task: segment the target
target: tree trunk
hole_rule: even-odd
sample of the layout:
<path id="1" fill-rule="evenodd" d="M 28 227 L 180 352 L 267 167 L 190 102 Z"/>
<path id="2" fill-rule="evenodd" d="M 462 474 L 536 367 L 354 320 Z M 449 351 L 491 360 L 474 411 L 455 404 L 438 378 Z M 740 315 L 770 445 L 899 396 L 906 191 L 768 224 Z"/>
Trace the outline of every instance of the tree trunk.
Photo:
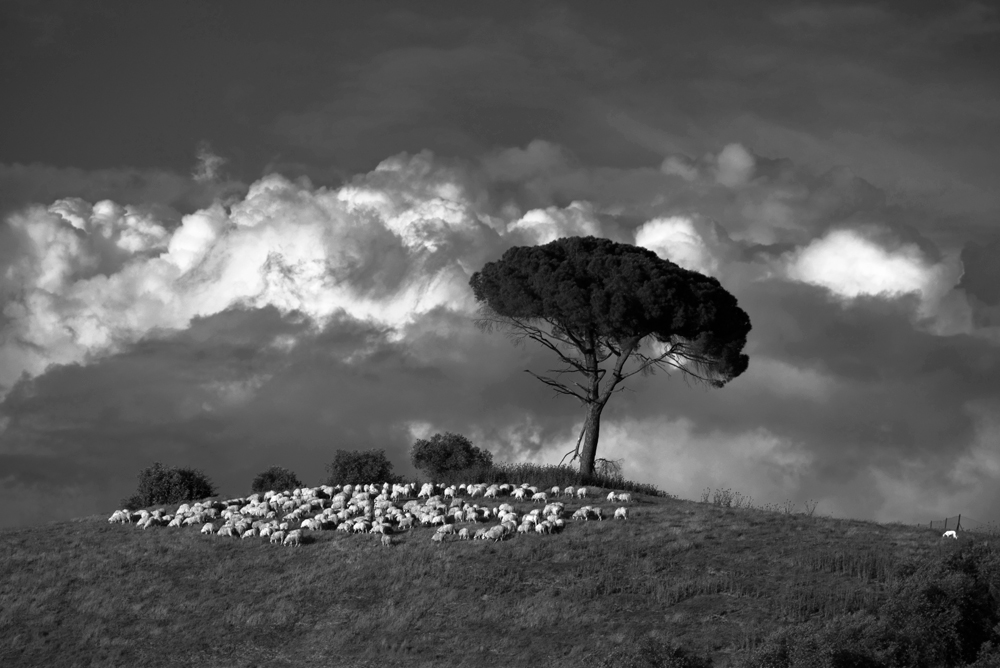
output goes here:
<path id="1" fill-rule="evenodd" d="M 605 403 L 599 402 L 589 403 L 585 425 L 585 433 L 580 462 L 580 472 L 585 476 L 592 476 L 595 471 L 595 463 L 600 427 L 600 419 Z"/>

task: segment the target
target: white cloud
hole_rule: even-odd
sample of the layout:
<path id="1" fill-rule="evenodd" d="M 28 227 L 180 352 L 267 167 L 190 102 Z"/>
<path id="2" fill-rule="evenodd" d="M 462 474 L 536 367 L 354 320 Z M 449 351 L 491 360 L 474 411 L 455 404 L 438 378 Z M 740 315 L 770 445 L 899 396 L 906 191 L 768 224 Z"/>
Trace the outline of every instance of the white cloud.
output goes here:
<path id="1" fill-rule="evenodd" d="M 603 236 L 600 223 L 596 216 L 593 206 L 586 202 L 575 201 L 565 208 L 552 207 L 531 210 L 518 220 L 508 225 L 507 230 L 508 234 L 518 234 L 524 237 L 530 245 L 541 245 L 563 237 L 574 236 Z"/>
<path id="2" fill-rule="evenodd" d="M 645 223 L 635 231 L 635 244 L 654 251 L 661 257 L 669 260 L 684 268 L 696 271 L 708 275 L 713 275 L 718 268 L 719 262 L 695 225 L 694 220 L 686 216 L 674 216 L 665 218 L 656 218 Z"/>
<path id="3" fill-rule="evenodd" d="M 887 249 L 855 230 L 842 229 L 833 231 L 796 252 L 790 257 L 787 267 L 788 276 L 793 279 L 825 287 L 841 297 L 856 297 L 862 295 L 886 295 L 895 296 L 912 293 L 929 296 L 940 277 L 940 269 L 927 260 L 921 250 L 914 244 L 903 244 L 894 249 Z"/>
<path id="4" fill-rule="evenodd" d="M 161 224 L 149 215 L 105 200 L 92 205 L 79 199 L 61 199 L 48 208 L 32 207 L 11 216 L 8 221 L 23 247 L 0 280 L 5 297 L 0 344 L 0 394 L 10 388 L 23 371 L 36 376 L 48 365 L 81 362 L 118 351 L 152 332 L 185 329 L 193 318 L 213 315 L 234 306 L 275 307 L 285 313 L 297 311 L 320 326 L 340 313 L 386 328 L 390 340 L 399 340 L 405 326 L 437 307 L 470 314 L 476 309 L 468 282 L 472 273 L 512 243 L 543 243 L 567 235 L 603 235 L 599 220 L 588 202 L 535 210 L 507 225 L 481 211 L 482 196 L 461 172 L 425 153 L 395 156 L 338 189 L 314 188 L 306 180 L 294 181 L 272 174 L 252 184 L 245 197 L 227 209 L 218 203 L 183 217 L 179 225 Z"/>
<path id="5" fill-rule="evenodd" d="M 439 169 L 429 154 L 393 158 L 339 190 L 316 189 L 273 175 L 260 179 L 228 214 L 219 204 L 190 214 L 171 232 L 154 221 L 111 202 L 58 201 L 48 208 L 32 207 L 9 217 L 8 223 L 19 235 L 24 249 L 3 277 L 5 322 L 0 353 L 0 387 L 9 387 L 24 370 L 34 376 L 51 363 L 79 362 L 117 350 L 156 329 L 183 329 L 195 317 L 211 315 L 236 305 L 275 306 L 285 312 L 299 310 L 319 324 L 340 311 L 396 329 L 437 307 L 471 312 L 474 304 L 467 285 L 470 268 L 481 266 L 479 255 L 493 254 L 499 237 L 478 218 L 463 185 L 447 170 Z"/>

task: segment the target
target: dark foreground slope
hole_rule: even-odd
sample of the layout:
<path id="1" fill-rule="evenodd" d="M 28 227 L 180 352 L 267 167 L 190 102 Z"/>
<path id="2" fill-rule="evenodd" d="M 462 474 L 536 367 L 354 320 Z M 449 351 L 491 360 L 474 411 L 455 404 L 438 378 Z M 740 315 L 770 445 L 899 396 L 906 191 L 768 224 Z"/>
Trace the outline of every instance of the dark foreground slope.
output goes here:
<path id="1" fill-rule="evenodd" d="M 518 535 L 504 542 L 431 542 L 432 529 L 420 528 L 395 536 L 395 545 L 383 548 L 377 536 L 312 531 L 302 547 L 276 547 L 259 538 L 243 540 L 200 535 L 197 528 L 149 528 L 109 524 L 103 516 L 0 532 L 0 666 L 384 666 L 584 666 L 642 635 L 652 635 L 713 658 L 716 666 L 739 665 L 772 631 L 880 607 L 892 588 L 927 564 L 974 547 L 972 535 L 946 541 L 930 529 L 734 508 L 664 498 L 640 497 L 628 521 L 570 522 L 560 535 Z M 570 512 L 583 504 L 571 500 Z M 613 510 L 603 499 L 595 504 Z"/>

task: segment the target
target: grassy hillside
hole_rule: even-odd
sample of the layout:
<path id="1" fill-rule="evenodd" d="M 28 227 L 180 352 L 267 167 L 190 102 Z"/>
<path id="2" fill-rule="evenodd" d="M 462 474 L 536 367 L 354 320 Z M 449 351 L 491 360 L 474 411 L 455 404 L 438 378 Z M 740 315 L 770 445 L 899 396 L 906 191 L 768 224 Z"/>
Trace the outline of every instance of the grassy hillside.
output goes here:
<path id="1" fill-rule="evenodd" d="M 244 540 L 201 535 L 197 529 L 108 524 L 106 516 L 0 531 L 0 666 L 415 666 L 585 666 L 613 653 L 626 654 L 640 636 L 661 638 L 712 658 L 716 666 L 737 665 L 778 629 L 880 608 L 894 586 L 924 565 L 983 543 L 969 534 L 954 542 L 929 529 L 822 517 L 641 495 L 628 521 L 569 521 L 562 534 L 520 535 L 499 543 L 485 541 L 432 543 L 433 528 L 419 528 L 394 536 L 396 544 L 384 548 L 376 536 L 311 531 L 302 547 L 280 547 L 260 538 Z M 603 497 L 589 504 L 614 509 Z M 585 502 L 568 501 L 570 513 Z M 531 509 L 531 503 L 513 503 L 520 510 Z"/>

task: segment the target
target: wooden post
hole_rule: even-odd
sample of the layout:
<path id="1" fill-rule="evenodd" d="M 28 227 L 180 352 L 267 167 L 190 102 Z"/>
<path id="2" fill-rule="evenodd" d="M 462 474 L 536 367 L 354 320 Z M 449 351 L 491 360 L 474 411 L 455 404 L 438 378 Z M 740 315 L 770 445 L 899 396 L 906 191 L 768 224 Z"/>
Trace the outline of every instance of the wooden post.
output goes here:
<path id="1" fill-rule="evenodd" d="M 957 524 L 956 526 L 956 530 L 961 530 L 961 516 L 959 513 L 958 518 Z"/>

